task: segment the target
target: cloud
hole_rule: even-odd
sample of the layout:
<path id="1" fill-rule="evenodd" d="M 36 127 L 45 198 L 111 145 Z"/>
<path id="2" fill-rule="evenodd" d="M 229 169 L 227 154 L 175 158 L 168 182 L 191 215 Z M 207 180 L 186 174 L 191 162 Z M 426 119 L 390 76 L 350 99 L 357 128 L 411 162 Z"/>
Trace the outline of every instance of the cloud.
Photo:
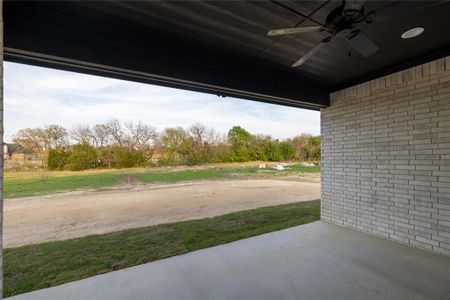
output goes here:
<path id="1" fill-rule="evenodd" d="M 163 87 L 62 71 L 5 62 L 5 140 L 10 141 L 12 135 L 21 128 L 42 126 L 50 124 L 59 124 L 69 129 L 78 124 L 93 124 L 115 119 L 125 122 L 140 121 L 156 126 L 160 130 L 172 126 L 188 126 L 198 122 L 223 132 L 235 125 L 239 125 L 254 133 L 270 134 L 276 138 L 282 139 L 303 133 L 320 134 L 320 116 L 318 112 L 231 98 L 222 98 L 212 95 Z"/>

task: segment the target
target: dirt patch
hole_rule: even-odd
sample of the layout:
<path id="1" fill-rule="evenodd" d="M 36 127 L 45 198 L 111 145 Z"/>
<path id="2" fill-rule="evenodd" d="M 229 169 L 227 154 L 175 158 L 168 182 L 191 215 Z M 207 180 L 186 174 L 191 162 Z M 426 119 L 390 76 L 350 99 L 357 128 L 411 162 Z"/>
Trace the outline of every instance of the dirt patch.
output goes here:
<path id="1" fill-rule="evenodd" d="M 127 229 L 200 218 L 210 217 L 241 210 L 300 201 L 320 199 L 320 177 L 316 174 L 302 174 L 303 176 L 289 176 L 282 180 L 266 179 L 238 180 L 221 180 L 190 182 L 174 184 L 156 184 L 144 185 L 131 178 L 121 185 L 127 188 L 104 191 L 82 191 L 60 194 L 7 200 L 4 204 L 4 246 L 8 247 L 66 239 Z"/>

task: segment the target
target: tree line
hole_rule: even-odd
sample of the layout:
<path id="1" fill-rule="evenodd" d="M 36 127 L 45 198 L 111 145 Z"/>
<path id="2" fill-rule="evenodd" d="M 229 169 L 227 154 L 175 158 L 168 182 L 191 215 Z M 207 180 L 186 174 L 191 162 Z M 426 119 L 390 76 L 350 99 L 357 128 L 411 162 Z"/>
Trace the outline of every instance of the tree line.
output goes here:
<path id="1" fill-rule="evenodd" d="M 282 141 L 273 138 L 269 135 L 252 134 L 240 126 L 235 126 L 230 129 L 227 134 L 222 134 L 202 124 L 195 124 L 187 128 L 179 127 L 169 127 L 158 133 L 155 127 L 141 122 L 120 123 L 117 119 L 108 122 L 91 126 L 79 125 L 69 130 L 59 125 L 49 125 L 42 128 L 25 128 L 18 131 L 13 137 L 13 142 L 35 153 L 44 160 L 47 168 L 51 170 L 80 170 L 94 168 L 121 168 L 160 165 L 192 165 L 209 163 L 258 161 L 285 161 L 289 160 L 306 161 L 320 161 L 320 136 L 314 136 L 303 134 Z"/>

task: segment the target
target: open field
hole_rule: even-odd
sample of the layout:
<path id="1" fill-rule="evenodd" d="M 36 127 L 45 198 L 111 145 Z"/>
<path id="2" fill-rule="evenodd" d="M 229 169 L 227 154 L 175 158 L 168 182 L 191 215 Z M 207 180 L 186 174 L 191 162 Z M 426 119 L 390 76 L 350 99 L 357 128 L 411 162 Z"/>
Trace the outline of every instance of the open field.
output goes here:
<path id="1" fill-rule="evenodd" d="M 165 168 L 109 170 L 84 171 L 80 172 L 61 171 L 14 172 L 6 173 L 4 180 L 4 198 L 15 198 L 39 195 L 44 195 L 69 191 L 91 189 L 108 189 L 132 181 L 137 181 L 141 183 L 172 183 L 184 181 L 222 179 L 251 178 L 256 178 L 278 176 L 282 177 L 288 175 L 303 173 L 312 173 L 320 171 L 320 167 L 302 167 L 298 165 L 289 166 L 289 169 L 282 171 L 277 171 L 271 168 L 263 169 L 258 169 L 255 162 L 243 164 L 221 164 L 213 166 L 199 167 L 187 167 Z"/>
<path id="2" fill-rule="evenodd" d="M 318 199 L 320 195 L 319 173 L 308 173 L 295 176 L 269 177 L 260 179 L 228 180 L 206 180 L 183 182 L 168 184 L 142 184 L 130 183 L 113 190 L 68 192 L 68 193 L 12 199 L 4 202 L 4 247 L 13 247 L 21 245 L 73 238 L 94 234 L 99 234 L 132 228 L 136 228 L 159 224 L 216 216 L 235 211 L 265 206 Z"/>
<path id="3" fill-rule="evenodd" d="M 5 182 L 4 223 L 4 261 L 5 295 L 9 296 L 55 285 L 224 243 L 318 220 L 320 211 L 319 201 L 311 201 L 320 197 L 320 168 L 293 165 L 282 171 L 277 171 L 272 168 L 260 169 L 253 164 L 227 164 L 203 167 L 183 167 L 144 169 L 104 170 L 76 172 L 40 172 L 6 173 Z"/>
<path id="4" fill-rule="evenodd" d="M 236 212 L 212 218 L 166 224 L 99 235 L 94 235 L 81 238 L 12 248 L 4 250 L 4 293 L 6 297 L 17 294 L 57 285 L 91 276 L 116 270 L 200 249 L 218 245 L 261 234 L 311 222 L 320 219 L 320 201 L 310 201 Z"/>

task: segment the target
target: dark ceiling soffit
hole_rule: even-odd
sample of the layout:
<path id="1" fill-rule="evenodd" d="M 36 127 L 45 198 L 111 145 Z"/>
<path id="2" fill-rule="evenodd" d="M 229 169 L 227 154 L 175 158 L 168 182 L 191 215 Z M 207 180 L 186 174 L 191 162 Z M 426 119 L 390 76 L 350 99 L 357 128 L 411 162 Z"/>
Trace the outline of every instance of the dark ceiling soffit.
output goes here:
<path id="1" fill-rule="evenodd" d="M 430 62 L 438 59 L 446 57 L 450 55 L 450 47 L 448 47 L 443 49 L 429 53 L 425 55 L 421 56 L 408 60 L 399 63 L 384 69 L 364 75 L 354 80 L 346 82 L 342 84 L 337 85 L 331 88 L 331 93 L 335 92 L 366 82 L 392 74 Z"/>
<path id="2" fill-rule="evenodd" d="M 4 50 L 4 59 L 7 61 L 50 68 L 76 72 L 118 79 L 163 86 L 213 94 L 222 97 L 234 97 L 267 103 L 313 110 L 318 110 L 328 106 L 325 105 L 281 97 L 253 92 L 195 82 L 137 71 L 81 61 L 63 58 L 5 47 Z M 327 92 L 327 99 L 323 99 L 329 103 L 329 95 Z"/>

